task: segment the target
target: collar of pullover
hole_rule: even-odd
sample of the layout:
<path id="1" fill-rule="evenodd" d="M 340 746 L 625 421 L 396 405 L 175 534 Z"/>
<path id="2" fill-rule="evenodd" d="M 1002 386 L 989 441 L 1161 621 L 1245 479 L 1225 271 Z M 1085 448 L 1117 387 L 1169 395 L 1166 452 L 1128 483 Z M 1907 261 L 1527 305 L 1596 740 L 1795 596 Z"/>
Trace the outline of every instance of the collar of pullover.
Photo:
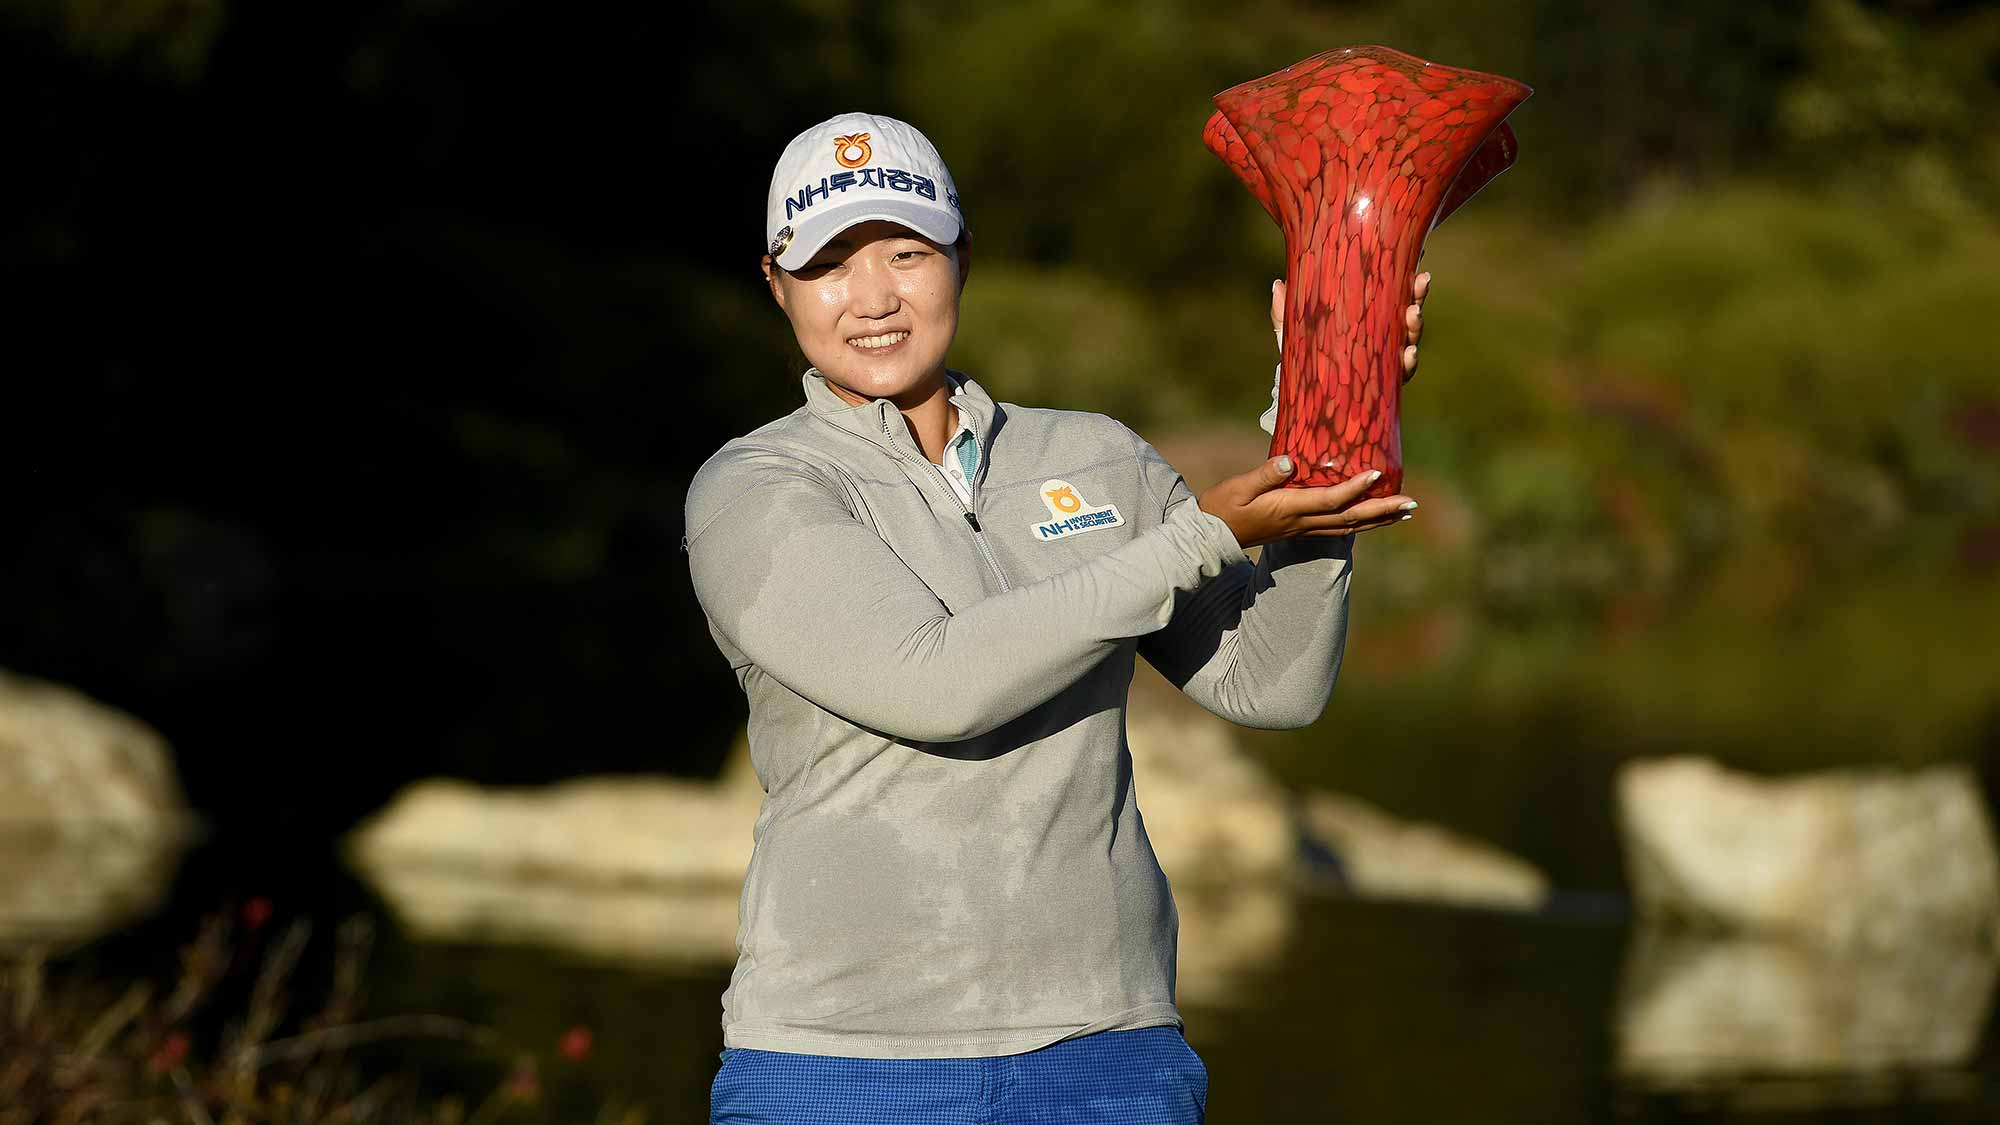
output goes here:
<path id="1" fill-rule="evenodd" d="M 825 378 L 816 368 L 807 368 L 801 380 L 809 410 L 837 427 L 863 437 L 892 453 L 928 460 L 911 436 L 898 408 L 890 400 L 877 398 L 858 406 L 849 404 L 827 385 Z M 983 476 L 988 457 L 997 408 L 993 400 L 977 382 L 959 372 L 947 369 L 947 376 L 956 389 L 950 400 L 971 424 L 980 448 L 978 475 Z"/>

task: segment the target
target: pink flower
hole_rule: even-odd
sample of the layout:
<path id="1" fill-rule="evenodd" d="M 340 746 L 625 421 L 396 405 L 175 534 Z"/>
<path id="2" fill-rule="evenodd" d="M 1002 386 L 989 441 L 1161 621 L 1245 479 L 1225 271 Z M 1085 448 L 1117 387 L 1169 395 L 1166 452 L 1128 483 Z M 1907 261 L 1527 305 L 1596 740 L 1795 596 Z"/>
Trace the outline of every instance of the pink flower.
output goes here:
<path id="1" fill-rule="evenodd" d="M 590 1054 L 593 1044 L 592 1034 L 588 1027 L 578 1024 L 570 1027 L 563 1033 L 559 1041 L 558 1051 L 563 1057 L 573 1062 L 580 1062 Z"/>
<path id="2" fill-rule="evenodd" d="M 504 1088 L 508 1098 L 531 1102 L 538 1100 L 541 1090 L 541 1085 L 531 1058 L 524 1058 L 518 1062 L 506 1079 Z"/>
<path id="3" fill-rule="evenodd" d="M 266 896 L 255 896 L 244 903 L 241 909 L 241 913 L 244 924 L 252 932 L 259 930 L 269 919 L 273 912 L 272 903 Z"/>
<path id="4" fill-rule="evenodd" d="M 146 1064 L 149 1071 L 155 1074 L 164 1073 L 179 1065 L 188 1054 L 190 1045 L 189 1037 L 181 1029 L 170 1030 L 149 1056 Z"/>

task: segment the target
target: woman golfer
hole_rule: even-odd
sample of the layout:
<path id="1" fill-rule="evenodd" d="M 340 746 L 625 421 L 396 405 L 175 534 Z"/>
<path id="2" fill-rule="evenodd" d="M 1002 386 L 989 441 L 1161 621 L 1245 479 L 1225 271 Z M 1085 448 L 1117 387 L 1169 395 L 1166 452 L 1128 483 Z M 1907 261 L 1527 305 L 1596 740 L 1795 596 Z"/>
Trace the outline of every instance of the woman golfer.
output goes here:
<path id="1" fill-rule="evenodd" d="M 1342 659 L 1353 534 L 1404 519 L 1408 496 L 1361 500 L 1369 474 L 1330 487 L 1283 489 L 1290 462 L 1282 455 L 1194 496 L 1176 470 L 1133 430 L 1101 414 L 997 402 L 979 382 L 946 367 L 972 254 L 953 179 L 930 141 L 900 119 L 849 112 L 804 131 L 781 154 L 770 185 L 764 275 L 807 360 L 801 407 L 721 446 L 690 481 L 685 521 L 692 580 L 715 640 L 748 697 L 751 758 L 766 790 L 740 904 L 737 963 L 723 1001 L 724 1053 L 711 1092 L 711 1122 L 948 1125 L 978 1122 L 1201 1122 L 1207 1070 L 1183 1038 L 1175 997 L 1177 911 L 1137 807 L 1124 716 L 1136 653 L 1211 712 L 1253 728 L 1300 728 L 1322 714 Z"/>

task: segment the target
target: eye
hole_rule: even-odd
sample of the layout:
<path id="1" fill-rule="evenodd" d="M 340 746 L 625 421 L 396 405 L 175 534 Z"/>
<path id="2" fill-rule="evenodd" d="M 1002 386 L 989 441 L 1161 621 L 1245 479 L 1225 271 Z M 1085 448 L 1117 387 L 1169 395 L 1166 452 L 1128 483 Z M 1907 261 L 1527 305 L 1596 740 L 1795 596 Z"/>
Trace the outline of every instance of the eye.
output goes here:
<path id="1" fill-rule="evenodd" d="M 913 250 L 905 250 L 894 255 L 894 258 L 899 259 L 906 257 L 913 257 L 926 256 L 929 251 Z"/>

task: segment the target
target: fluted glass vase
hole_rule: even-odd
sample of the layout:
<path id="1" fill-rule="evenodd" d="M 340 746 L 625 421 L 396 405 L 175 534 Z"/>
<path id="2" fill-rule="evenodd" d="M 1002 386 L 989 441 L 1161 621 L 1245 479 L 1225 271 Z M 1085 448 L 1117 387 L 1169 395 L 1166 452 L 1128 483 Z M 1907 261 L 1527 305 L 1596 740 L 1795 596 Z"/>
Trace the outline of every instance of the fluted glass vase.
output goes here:
<path id="1" fill-rule="evenodd" d="M 1529 86 L 1503 76 L 1434 64 L 1381 45 L 1331 50 L 1217 94 L 1203 140 L 1236 173 L 1283 229 L 1287 253 L 1282 369 L 1272 456 L 1289 452 L 1297 466 L 1288 487 L 1336 484 L 1372 467 L 1385 473 L 1368 494 L 1382 497 L 1401 491 L 1403 470 L 1400 431 L 1404 310 L 1412 303 L 1415 268 L 1429 231 L 1514 161 L 1518 149 L 1505 118 L 1532 93 Z"/>

